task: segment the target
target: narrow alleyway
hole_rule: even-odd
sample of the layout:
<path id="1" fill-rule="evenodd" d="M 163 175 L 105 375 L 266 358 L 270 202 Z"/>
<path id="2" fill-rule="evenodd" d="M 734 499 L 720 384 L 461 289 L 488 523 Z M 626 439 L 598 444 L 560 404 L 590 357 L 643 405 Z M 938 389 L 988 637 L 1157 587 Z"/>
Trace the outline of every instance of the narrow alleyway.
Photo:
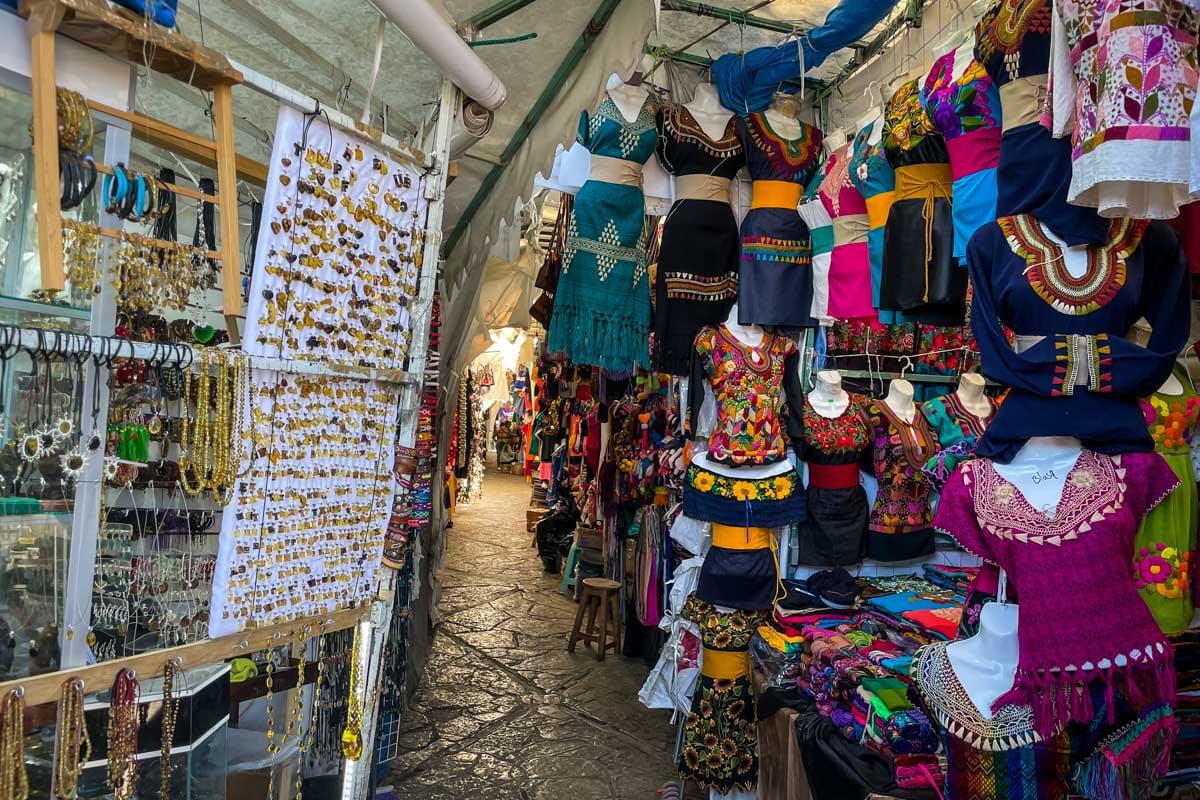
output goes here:
<path id="1" fill-rule="evenodd" d="M 401 725 L 401 749 L 389 780 L 398 797 L 413 800 L 653 800 L 656 788 L 672 778 L 673 731 L 667 712 L 649 711 L 638 702 L 637 693 L 648 672 L 644 663 L 610 654 L 602 664 L 581 644 L 574 655 L 565 649 L 577 605 L 558 591 L 559 577 L 544 574 L 524 525 L 531 489 L 521 477 L 490 472 L 481 501 L 461 509 L 450 532 L 440 611 L 442 620 L 421 685 Z"/>

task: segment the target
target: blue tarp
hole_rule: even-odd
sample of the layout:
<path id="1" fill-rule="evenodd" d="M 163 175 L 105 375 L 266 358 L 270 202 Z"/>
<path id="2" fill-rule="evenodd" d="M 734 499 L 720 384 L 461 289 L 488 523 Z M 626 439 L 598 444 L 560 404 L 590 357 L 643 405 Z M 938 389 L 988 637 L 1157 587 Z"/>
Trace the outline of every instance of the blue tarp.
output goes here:
<path id="1" fill-rule="evenodd" d="M 744 113 L 766 110 L 780 82 L 801 77 L 799 49 L 803 48 L 804 71 L 817 67 L 832 53 L 863 37 L 897 5 L 897 0 L 843 0 L 828 13 L 824 23 L 801 37 L 799 48 L 794 40 L 775 47 L 758 48 L 742 55 L 726 54 L 717 59 L 712 66 L 712 75 L 723 105 L 731 110 Z"/>

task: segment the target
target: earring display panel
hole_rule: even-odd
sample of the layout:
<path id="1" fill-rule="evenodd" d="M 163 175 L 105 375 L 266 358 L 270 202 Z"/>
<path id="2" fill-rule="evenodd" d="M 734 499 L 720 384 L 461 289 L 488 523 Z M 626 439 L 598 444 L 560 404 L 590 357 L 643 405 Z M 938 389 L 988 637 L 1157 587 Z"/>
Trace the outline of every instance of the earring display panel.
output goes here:
<path id="1" fill-rule="evenodd" d="M 411 341 L 410 304 L 417 291 L 427 206 L 420 174 L 361 140 L 333 129 L 324 117 L 283 108 L 279 116 L 249 297 L 244 349 L 246 353 L 286 359 L 316 360 L 368 368 L 401 369 Z"/>
<path id="2" fill-rule="evenodd" d="M 260 625 L 278 623 L 358 606 L 372 598 L 392 504 L 394 447 L 399 390 L 397 384 L 255 369 L 252 376 L 246 411 L 250 458 L 240 471 L 232 499 L 224 510 L 211 604 L 210 636 L 216 637 Z"/>

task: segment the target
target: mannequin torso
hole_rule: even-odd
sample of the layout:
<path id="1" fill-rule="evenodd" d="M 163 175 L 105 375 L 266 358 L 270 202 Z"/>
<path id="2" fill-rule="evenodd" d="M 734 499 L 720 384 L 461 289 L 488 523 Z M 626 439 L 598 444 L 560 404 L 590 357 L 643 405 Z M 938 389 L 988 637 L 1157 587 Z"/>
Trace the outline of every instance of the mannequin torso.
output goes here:
<path id="1" fill-rule="evenodd" d="M 878 143 L 882 138 L 883 124 L 882 113 L 877 109 L 873 109 L 862 117 L 854 124 L 857 131 L 865 129 L 868 125 L 872 126 L 871 131 L 867 139 L 867 144 L 872 146 Z"/>
<path id="2" fill-rule="evenodd" d="M 824 140 L 825 145 L 829 153 L 834 153 L 847 143 L 847 137 L 843 130 L 838 129 L 831 132 Z"/>
<path id="3" fill-rule="evenodd" d="M 992 705 L 999 697 L 1012 688 L 1017 668 L 1019 651 L 1017 635 L 1018 621 L 1018 607 L 1012 604 L 993 602 L 984 605 L 981 613 L 979 630 L 975 636 L 947 644 L 946 652 L 956 676 L 973 703 L 985 719 L 993 719 Z"/>
<path id="4" fill-rule="evenodd" d="M 756 347 L 761 344 L 765 336 L 765 330 L 757 325 L 745 325 L 738 323 L 738 305 L 736 301 L 731 307 L 727 318 L 724 324 L 730 334 L 743 343 L 751 347 Z"/>
<path id="5" fill-rule="evenodd" d="M 627 123 L 632 123 L 638 118 L 647 96 L 647 91 L 640 87 L 629 86 L 618 74 L 614 73 L 610 76 L 607 86 L 607 93 L 619 110 Z"/>
<path id="6" fill-rule="evenodd" d="M 776 96 L 764 115 L 771 128 L 778 136 L 790 140 L 799 139 L 804 131 L 796 117 L 796 100 L 789 95 Z"/>
<path id="7" fill-rule="evenodd" d="M 1071 437 L 1035 437 L 1028 440 L 1009 464 L 993 463 L 994 468 L 1001 476 L 1019 489 L 1030 504 L 1052 518 L 1056 515 L 1062 496 L 1066 480 L 1080 455 L 1082 448 L 1079 440 Z"/>
<path id="8" fill-rule="evenodd" d="M 910 424 L 915 420 L 916 410 L 914 402 L 914 388 L 910 382 L 904 379 L 896 379 L 891 381 L 887 395 L 883 401 L 898 418 Z"/>
<path id="9" fill-rule="evenodd" d="M 723 138 L 732 113 L 721 105 L 716 88 L 712 84 L 702 83 L 697 85 L 695 93 L 691 101 L 684 104 L 692 116 L 702 129 L 707 137 L 715 142 Z"/>
<path id="10" fill-rule="evenodd" d="M 850 399 L 849 395 L 842 386 L 841 374 L 834 370 L 822 370 L 817 373 L 815 385 L 809 396 L 810 403 L 814 411 L 821 416 L 830 419 L 835 419 L 841 416 L 849 406 Z"/>
<path id="11" fill-rule="evenodd" d="M 985 379 L 977 373 L 966 373 L 961 376 L 959 385 L 956 391 L 956 396 L 966 410 L 980 419 L 986 420 L 992 413 L 991 405 L 984 393 Z"/>
<path id="12" fill-rule="evenodd" d="M 1174 396 L 1183 395 L 1185 388 L 1179 379 L 1175 374 L 1170 374 L 1159 389 L 1158 392 L 1162 394 Z"/>

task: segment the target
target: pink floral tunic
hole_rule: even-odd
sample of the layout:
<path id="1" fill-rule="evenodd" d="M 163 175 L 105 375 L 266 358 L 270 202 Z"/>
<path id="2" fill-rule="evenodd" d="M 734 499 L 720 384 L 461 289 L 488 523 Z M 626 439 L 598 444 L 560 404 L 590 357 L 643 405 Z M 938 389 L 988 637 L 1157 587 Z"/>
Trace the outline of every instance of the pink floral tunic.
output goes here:
<path id="1" fill-rule="evenodd" d="M 1074 164 L 1069 200 L 1078 205 L 1097 207 L 1102 216 L 1165 219 L 1176 217 L 1180 206 L 1189 201 L 1190 155 L 1190 117 L 1197 86 L 1197 40 L 1200 33 L 1200 13 L 1191 4 L 1177 0 L 1056 0 L 1050 74 L 1050 99 L 1047 122 L 1057 136 L 1072 135 Z"/>
<path id="2" fill-rule="evenodd" d="M 1108 456 L 1084 449 L 1067 476 L 1061 499 L 1053 518 L 1031 505 L 1017 486 L 998 474 L 990 459 L 977 459 L 961 465 L 943 489 L 935 521 L 937 529 L 954 537 L 965 549 L 1005 570 L 1019 597 L 1019 662 L 1013 689 L 996 700 L 994 710 L 1011 703 L 1033 706 L 1035 730 L 1046 738 L 1071 721 L 1089 722 L 1097 715 L 1085 686 L 1096 680 L 1141 706 L 1175 701 L 1173 651 L 1135 588 L 1128 560 L 1139 521 L 1180 483 L 1161 455 L 1139 452 Z M 1123 667 L 1114 663 L 1123 656 Z"/>

